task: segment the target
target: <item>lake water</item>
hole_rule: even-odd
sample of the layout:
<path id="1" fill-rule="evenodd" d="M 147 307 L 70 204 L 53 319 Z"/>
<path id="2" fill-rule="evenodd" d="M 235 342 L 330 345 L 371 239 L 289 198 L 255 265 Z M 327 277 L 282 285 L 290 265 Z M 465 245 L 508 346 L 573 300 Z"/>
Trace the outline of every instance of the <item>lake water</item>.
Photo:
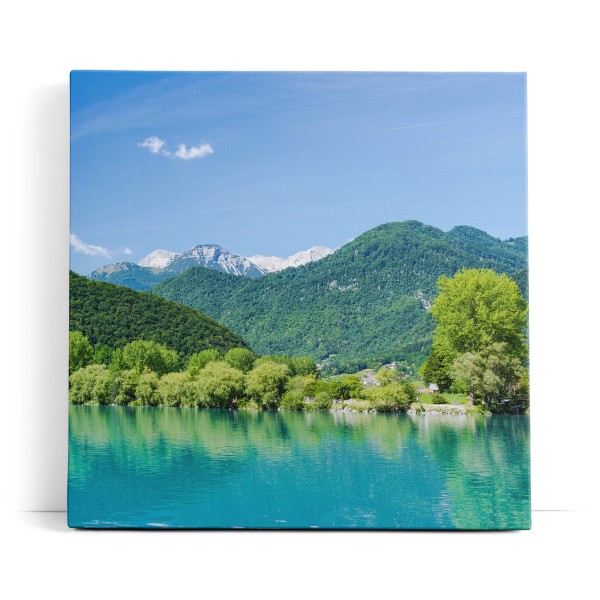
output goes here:
<path id="1" fill-rule="evenodd" d="M 466 529 L 521 529 L 530 527 L 529 446 L 529 416 L 388 415 L 355 413 L 320 413 L 93 406 L 70 406 L 68 520 L 71 527 L 177 528 Z"/>

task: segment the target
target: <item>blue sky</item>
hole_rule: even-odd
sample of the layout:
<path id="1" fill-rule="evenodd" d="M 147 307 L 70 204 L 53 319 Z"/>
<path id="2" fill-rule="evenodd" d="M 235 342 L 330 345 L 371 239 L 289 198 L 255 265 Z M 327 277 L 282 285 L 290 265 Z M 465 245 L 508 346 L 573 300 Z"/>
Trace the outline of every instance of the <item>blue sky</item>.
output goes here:
<path id="1" fill-rule="evenodd" d="M 71 268 L 85 274 L 104 264 L 126 260 L 136 262 L 155 248 L 182 251 L 197 244 L 218 243 L 242 255 L 262 254 L 285 256 L 318 244 L 336 248 L 380 223 L 415 219 L 447 230 L 456 225 L 472 225 L 502 239 L 526 234 L 526 79 L 524 74 L 410 73 L 175 73 L 78 71 L 71 75 Z"/>

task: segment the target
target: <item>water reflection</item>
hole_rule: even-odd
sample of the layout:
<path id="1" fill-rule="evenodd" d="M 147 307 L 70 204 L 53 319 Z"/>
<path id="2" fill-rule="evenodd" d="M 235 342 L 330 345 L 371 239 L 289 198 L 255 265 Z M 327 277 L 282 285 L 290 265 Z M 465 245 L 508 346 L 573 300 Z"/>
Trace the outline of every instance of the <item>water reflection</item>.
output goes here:
<path id="1" fill-rule="evenodd" d="M 462 415 L 379 415 L 356 413 L 321 413 L 205 410 L 199 409 L 74 406 L 70 407 L 69 520 L 74 525 L 112 523 L 141 527 L 241 527 L 514 528 L 529 527 L 529 448 L 528 417 L 511 416 L 478 417 Z"/>
<path id="2" fill-rule="evenodd" d="M 529 417 L 516 415 L 485 417 L 438 415 L 426 415 L 414 420 L 419 423 L 419 439 L 432 459 L 438 461 L 447 475 L 446 485 L 452 505 L 452 519 L 456 527 L 478 529 L 528 527 L 530 507 L 529 462 Z"/>

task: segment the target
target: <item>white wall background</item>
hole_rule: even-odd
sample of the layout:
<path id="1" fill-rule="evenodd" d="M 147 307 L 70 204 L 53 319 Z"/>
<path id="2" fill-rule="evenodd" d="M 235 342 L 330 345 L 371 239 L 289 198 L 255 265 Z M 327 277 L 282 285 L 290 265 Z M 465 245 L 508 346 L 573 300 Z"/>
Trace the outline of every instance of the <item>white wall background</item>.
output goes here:
<path id="1" fill-rule="evenodd" d="M 92 598 L 109 588 L 106 574 L 98 580 L 97 565 L 111 563 L 118 584 L 148 595 L 198 590 L 183 576 L 170 586 L 152 585 L 148 564 L 157 559 L 165 568 L 185 567 L 208 578 L 215 594 L 226 584 L 242 593 L 260 585 L 263 595 L 291 569 L 298 585 L 282 579 L 279 595 L 310 594 L 311 569 L 321 590 L 332 584 L 348 594 L 399 590 L 450 593 L 457 569 L 467 562 L 470 582 L 461 597 L 485 591 L 488 598 L 500 597 L 516 576 L 525 592 L 527 572 L 540 575 L 526 584 L 547 587 L 550 594 L 583 583 L 574 575 L 587 559 L 577 560 L 591 518 L 538 515 L 532 533 L 468 536 L 354 534 L 307 537 L 303 534 L 169 534 L 65 532 L 64 518 L 34 521 L 13 511 L 64 511 L 66 498 L 67 432 L 66 375 L 67 371 L 68 168 L 68 74 L 71 69 L 215 70 L 413 70 L 528 71 L 529 106 L 529 171 L 531 312 L 533 505 L 536 510 L 591 510 L 597 505 L 598 356 L 598 142 L 600 138 L 597 22 L 591 2 L 429 1 L 399 3 L 335 1 L 171 2 L 23 2 L 6 4 L 0 18 L 2 69 L 0 166 L 1 246 L 1 401 L 2 512 L 12 533 L 13 585 L 19 584 L 15 598 L 26 597 L 51 581 L 67 590 L 71 578 L 85 586 L 88 576 L 97 580 L 87 591 Z M 488 566 L 513 554 L 525 563 L 487 582 Z M 148 585 L 129 581 L 124 567 L 137 568 Z M 355 582 L 361 573 L 372 578 L 373 584 Z M 31 579 L 32 564 L 45 576 Z M 233 564 L 244 577 L 229 576 Z M 429 577 L 431 559 L 439 576 Z M 527 563 L 537 553 L 544 561 Z M 391 574 L 405 577 L 403 586 Z"/>

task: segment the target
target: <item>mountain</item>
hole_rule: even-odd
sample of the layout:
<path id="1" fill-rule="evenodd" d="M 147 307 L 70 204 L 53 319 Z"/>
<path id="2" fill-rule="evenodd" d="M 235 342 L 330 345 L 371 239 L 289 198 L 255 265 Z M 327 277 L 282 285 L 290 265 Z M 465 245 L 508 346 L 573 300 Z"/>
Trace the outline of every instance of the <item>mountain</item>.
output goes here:
<path id="1" fill-rule="evenodd" d="M 213 244 L 207 245 L 198 245 L 175 257 L 168 267 L 169 271 L 174 271 L 180 273 L 193 266 L 201 266 L 212 269 L 218 270 L 235 275 L 251 277 L 260 277 L 265 273 L 246 258 L 231 252 L 221 246 Z"/>
<path id="2" fill-rule="evenodd" d="M 139 263 L 123 262 L 103 266 L 89 275 L 89 279 L 112 283 L 140 291 L 145 291 L 161 281 L 181 273 L 191 267 L 200 266 L 234 275 L 254 278 L 263 276 L 267 272 L 276 271 L 290 267 L 296 267 L 311 261 L 316 261 L 333 252 L 328 248 L 317 246 L 285 258 L 259 256 L 248 258 L 231 252 L 219 245 L 209 244 L 196 246 L 182 253 L 178 253 L 162 249 L 158 249 L 145 256 Z M 258 264 L 251 258 L 256 258 L 263 263 Z"/>
<path id="3" fill-rule="evenodd" d="M 224 351 L 234 347 L 249 347 L 241 337 L 195 309 L 172 302 L 147 293 L 140 292 L 108 283 L 97 282 L 71 272 L 69 280 L 70 290 L 70 331 L 80 331 L 89 338 L 92 344 L 105 344 L 113 348 L 120 347 L 131 341 L 140 339 L 155 341 L 177 351 L 183 360 L 193 353 L 208 348 L 217 348 Z"/>
<path id="4" fill-rule="evenodd" d="M 504 242 L 472 227 L 456 227 L 448 232 L 414 221 L 381 225 L 363 234 L 325 258 L 296 268 L 270 273 L 258 279 L 238 278 L 196 267 L 155 286 L 152 293 L 199 309 L 226 325 L 244 337 L 256 351 L 265 354 L 311 355 L 319 360 L 335 354 L 335 360 L 370 360 L 375 357 L 418 362 L 425 358 L 435 323 L 427 310 L 436 293 L 436 282 L 441 275 L 451 276 L 461 268 L 491 268 L 500 273 L 517 274 L 527 267 L 526 238 Z"/>
<path id="5" fill-rule="evenodd" d="M 102 281 L 128 287 L 137 291 L 145 291 L 161 281 L 181 273 L 193 266 L 200 266 L 239 276 L 258 277 L 264 275 L 263 271 L 244 257 L 231 252 L 218 245 L 211 244 L 196 246 L 182 253 L 177 253 L 161 249 L 155 250 L 142 259 L 139 264 L 125 262 L 107 265 L 96 270 L 88 276 L 91 280 Z"/>
<path id="6" fill-rule="evenodd" d="M 89 275 L 89 278 L 95 281 L 107 282 L 130 288 L 137 291 L 142 291 L 147 290 L 162 280 L 175 276 L 177 273 L 164 269 L 149 266 L 145 267 L 131 262 L 123 262 L 119 263 L 111 264 L 99 268 Z"/>
<path id="7" fill-rule="evenodd" d="M 279 271 L 291 267 L 295 268 L 302 265 L 319 260 L 333 253 L 332 249 L 321 246 L 316 246 L 307 250 L 299 252 L 286 258 L 281 258 L 274 256 L 255 255 L 247 258 L 253 263 L 259 267 L 262 271 L 266 273 Z"/>
<path id="8" fill-rule="evenodd" d="M 146 267 L 151 267 L 161 269 L 165 269 L 172 263 L 174 259 L 178 257 L 179 253 L 174 252 L 162 249 L 157 249 L 149 254 L 139 261 L 139 266 Z"/>

